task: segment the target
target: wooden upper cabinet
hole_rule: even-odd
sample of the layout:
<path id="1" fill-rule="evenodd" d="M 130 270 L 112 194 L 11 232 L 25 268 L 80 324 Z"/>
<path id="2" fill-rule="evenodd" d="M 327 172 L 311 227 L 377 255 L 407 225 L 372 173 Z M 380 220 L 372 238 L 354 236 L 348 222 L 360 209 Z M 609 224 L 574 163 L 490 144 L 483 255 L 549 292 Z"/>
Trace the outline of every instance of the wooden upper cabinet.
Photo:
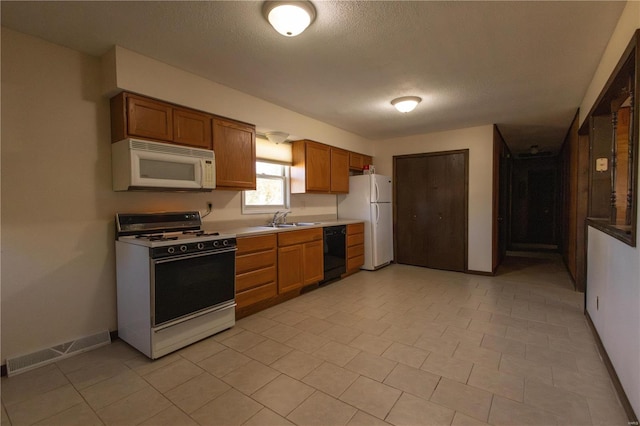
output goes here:
<path id="1" fill-rule="evenodd" d="M 349 161 L 348 151 L 313 141 L 305 140 L 293 141 L 292 151 L 291 188 L 291 193 L 348 193 Z"/>
<path id="2" fill-rule="evenodd" d="M 216 159 L 216 189 L 250 190 L 256 189 L 256 176 L 255 165 L 256 159 L 255 126 L 224 119 L 214 118 L 213 123 L 213 148 Z"/>
<path id="3" fill-rule="evenodd" d="M 127 132 L 129 135 L 166 141 L 171 141 L 173 137 L 173 126 L 172 109 L 170 105 L 162 102 L 130 95 L 128 95 L 126 100 L 127 108 Z"/>
<path id="4" fill-rule="evenodd" d="M 111 129 L 112 143 L 130 137 L 131 137 L 190 146 L 199 148 L 212 149 L 212 133 L 211 124 L 213 115 L 126 92 L 122 92 L 111 99 Z"/>
<path id="5" fill-rule="evenodd" d="M 330 147 L 319 143 L 311 142 L 305 142 L 306 187 L 306 191 L 330 192 Z"/>
<path id="6" fill-rule="evenodd" d="M 353 152 L 349 152 L 349 169 L 353 170 L 362 171 L 364 166 L 367 165 L 372 164 L 372 157 L 370 156 Z"/>
<path id="7" fill-rule="evenodd" d="M 354 152 L 350 152 L 349 155 L 349 168 L 355 170 L 359 170 L 360 172 L 363 168 L 363 155 Z"/>
<path id="8" fill-rule="evenodd" d="M 349 193 L 349 151 L 331 147 L 331 183 L 330 185 L 332 193 Z"/>
<path id="9" fill-rule="evenodd" d="M 212 149 L 212 119 L 211 115 L 195 111 L 182 108 L 173 108 L 173 141 L 177 143 L 205 149 Z"/>

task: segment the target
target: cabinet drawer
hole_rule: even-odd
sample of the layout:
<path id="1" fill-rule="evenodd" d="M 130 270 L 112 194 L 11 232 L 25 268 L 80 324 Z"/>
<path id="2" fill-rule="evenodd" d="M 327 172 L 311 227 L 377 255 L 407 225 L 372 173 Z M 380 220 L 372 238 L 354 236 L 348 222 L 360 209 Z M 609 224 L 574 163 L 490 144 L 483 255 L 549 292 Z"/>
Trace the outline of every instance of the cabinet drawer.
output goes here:
<path id="1" fill-rule="evenodd" d="M 250 237 L 242 237 L 237 239 L 237 245 L 238 251 L 235 253 L 238 255 L 265 250 L 273 249 L 276 247 L 277 239 L 275 232 L 274 234 Z"/>
<path id="2" fill-rule="evenodd" d="M 315 228 L 309 229 L 295 231 L 283 232 L 278 235 L 278 246 L 286 246 L 298 244 L 318 240 L 322 240 L 323 237 L 322 228 Z"/>
<path id="3" fill-rule="evenodd" d="M 364 245 L 361 244 L 353 246 L 347 248 L 347 258 L 351 258 L 359 256 L 362 256 L 364 253 Z"/>
<path id="4" fill-rule="evenodd" d="M 355 246 L 356 245 L 360 245 L 364 243 L 364 234 L 355 234 L 353 235 L 348 235 L 347 238 L 347 247 Z"/>
<path id="5" fill-rule="evenodd" d="M 347 233 L 348 235 L 360 233 L 364 233 L 364 224 L 365 223 L 361 222 L 360 223 L 348 224 L 347 227 Z"/>
<path id="6" fill-rule="evenodd" d="M 271 281 L 275 281 L 276 277 L 276 269 L 275 265 L 270 267 L 256 270 L 236 275 L 236 293 L 237 293 L 262 285 Z"/>
<path id="7" fill-rule="evenodd" d="M 258 287 L 245 291 L 236 294 L 235 300 L 237 305 L 235 309 L 243 308 L 259 302 L 277 296 L 277 287 L 275 281 L 273 281 Z"/>
<path id="8" fill-rule="evenodd" d="M 241 255 L 236 255 L 236 274 L 238 275 L 247 272 L 273 266 L 276 264 L 276 250 L 274 248 L 266 251 Z"/>
<path id="9" fill-rule="evenodd" d="M 362 255 L 347 259 L 347 262 L 346 269 L 349 270 L 359 269 L 364 263 L 364 257 L 365 256 Z"/>

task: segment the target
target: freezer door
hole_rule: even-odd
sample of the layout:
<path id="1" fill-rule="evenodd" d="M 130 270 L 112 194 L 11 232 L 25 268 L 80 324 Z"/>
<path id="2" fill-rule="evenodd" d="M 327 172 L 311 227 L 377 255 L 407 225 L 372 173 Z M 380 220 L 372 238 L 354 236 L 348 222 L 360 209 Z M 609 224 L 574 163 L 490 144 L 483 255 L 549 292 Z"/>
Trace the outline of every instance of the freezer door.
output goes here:
<path id="1" fill-rule="evenodd" d="M 371 270 L 389 263 L 393 258 L 393 248 L 392 215 L 391 203 L 371 203 L 371 225 L 370 242 L 365 241 L 365 264 L 362 268 Z M 371 253 L 367 256 L 367 250 Z"/>
<path id="2" fill-rule="evenodd" d="M 371 175 L 371 202 L 390 203 L 392 200 L 392 191 L 391 178 L 387 176 L 379 175 Z"/>

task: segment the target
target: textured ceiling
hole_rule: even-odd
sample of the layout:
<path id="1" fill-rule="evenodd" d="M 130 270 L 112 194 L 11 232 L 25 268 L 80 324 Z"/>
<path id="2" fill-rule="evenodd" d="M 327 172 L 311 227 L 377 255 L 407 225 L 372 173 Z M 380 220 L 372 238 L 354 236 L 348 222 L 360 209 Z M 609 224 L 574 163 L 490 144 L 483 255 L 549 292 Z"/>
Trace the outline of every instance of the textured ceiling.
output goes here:
<path id="1" fill-rule="evenodd" d="M 313 1 L 318 13 L 315 22 L 299 37 L 287 38 L 276 33 L 261 15 L 262 2 L 248 1 L 175 2 L 155 1 L 131 2 L 19 2 L 1 1 L 2 25 L 99 57 L 116 44 L 370 139 L 381 139 L 496 123 L 513 151 L 518 152 L 536 143 L 543 150 L 557 150 L 584 95 L 625 3 L 613 1 L 473 2 L 397 1 Z M 390 99 L 407 95 L 419 95 L 424 101 L 410 114 L 399 114 L 390 104 Z"/>

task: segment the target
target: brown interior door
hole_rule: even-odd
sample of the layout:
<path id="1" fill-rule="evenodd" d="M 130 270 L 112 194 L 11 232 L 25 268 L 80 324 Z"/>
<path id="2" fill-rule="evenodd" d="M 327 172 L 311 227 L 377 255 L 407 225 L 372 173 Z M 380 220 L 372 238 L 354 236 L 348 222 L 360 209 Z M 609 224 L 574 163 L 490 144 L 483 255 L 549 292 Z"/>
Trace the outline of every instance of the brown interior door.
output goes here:
<path id="1" fill-rule="evenodd" d="M 438 269 L 465 271 L 467 258 L 467 151 L 450 152 L 394 157 L 396 181 L 396 262 Z"/>

